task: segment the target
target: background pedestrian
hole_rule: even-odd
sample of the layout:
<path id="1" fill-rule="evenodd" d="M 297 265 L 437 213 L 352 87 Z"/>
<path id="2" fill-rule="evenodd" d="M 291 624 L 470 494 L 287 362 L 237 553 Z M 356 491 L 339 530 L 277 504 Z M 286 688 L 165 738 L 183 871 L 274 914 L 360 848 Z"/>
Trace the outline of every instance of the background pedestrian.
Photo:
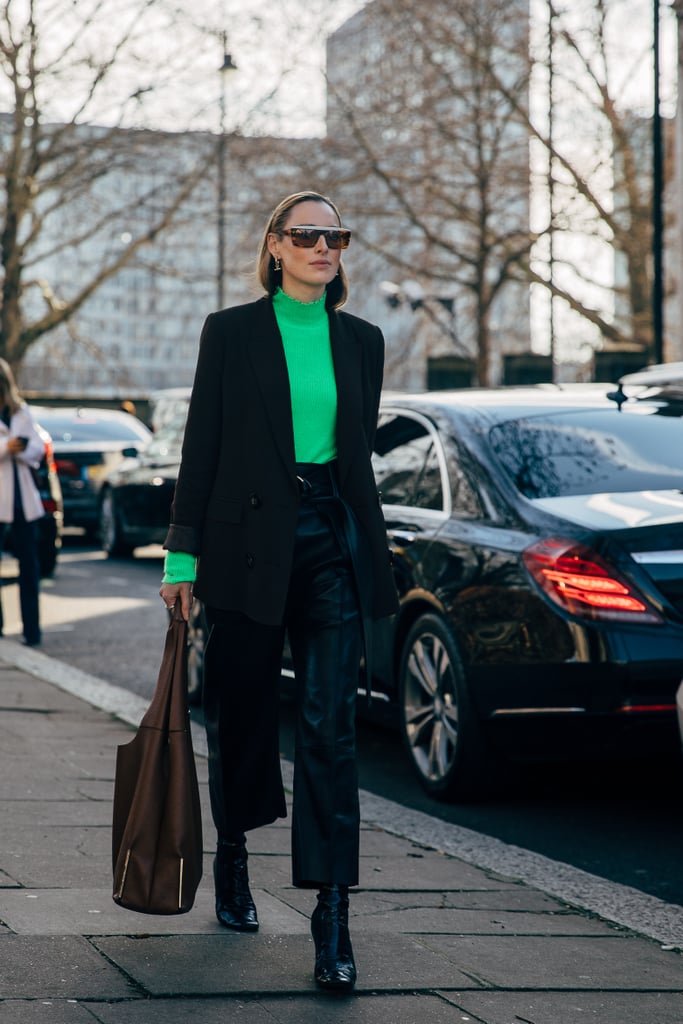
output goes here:
<path id="1" fill-rule="evenodd" d="M 2 552 L 7 532 L 11 525 L 13 549 L 19 564 L 19 589 L 24 644 L 35 646 L 41 643 L 39 611 L 39 586 L 40 576 L 37 521 L 45 514 L 38 489 L 34 481 L 32 469 L 37 469 L 45 453 L 45 446 L 37 431 L 28 407 L 21 399 L 10 366 L 4 359 L 0 359 L 0 555 Z M 3 628 L 2 606 L 0 602 L 0 634 Z"/>

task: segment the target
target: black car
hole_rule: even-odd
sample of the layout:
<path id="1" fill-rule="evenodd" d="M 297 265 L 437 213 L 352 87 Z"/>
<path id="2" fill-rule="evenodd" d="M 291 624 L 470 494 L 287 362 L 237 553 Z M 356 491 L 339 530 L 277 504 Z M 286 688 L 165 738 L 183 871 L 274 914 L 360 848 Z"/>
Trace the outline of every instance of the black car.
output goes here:
<path id="1" fill-rule="evenodd" d="M 376 626 L 372 706 L 398 722 L 413 766 L 427 791 L 445 799 L 476 795 L 502 777 L 504 759 L 639 755 L 679 748 L 675 697 L 683 666 L 683 396 L 662 394 L 629 400 L 605 387 L 537 387 L 384 396 L 373 459 L 392 551 L 401 610 Z M 138 509 L 154 486 L 165 496 L 158 536 L 165 532 L 177 464 L 143 466 L 139 459 Z M 201 609 L 194 607 L 198 659 L 203 645 Z M 116 504 L 126 488 L 113 486 Z M 126 518 L 127 537 L 133 537 L 133 524 Z"/>
<path id="2" fill-rule="evenodd" d="M 148 428 L 133 415 L 117 410 L 82 407 L 64 408 L 32 407 L 33 416 L 51 434 L 55 460 L 63 497 L 65 526 L 83 528 L 88 535 L 95 535 L 99 524 L 99 491 L 104 474 L 127 455 L 134 454 L 148 443 L 152 436 Z"/>
<path id="3" fill-rule="evenodd" d="M 128 557 L 137 547 L 162 543 L 168 530 L 171 503 L 176 482 L 187 408 L 187 401 L 174 418 L 168 420 L 139 452 L 130 454 L 103 478 L 99 496 L 99 536 L 102 547 L 110 557 Z"/>
<path id="4" fill-rule="evenodd" d="M 499 754 L 519 758 L 647 753 L 676 745 L 675 695 L 683 661 L 683 404 L 680 396 L 625 401 L 609 399 L 602 388 L 537 388 L 428 393 L 385 400 L 376 444 L 375 471 L 383 502 L 401 602 L 400 614 L 382 630 L 384 660 L 373 686 L 398 707 L 407 750 L 425 787 L 438 796 L 463 796 L 485 785 Z"/>

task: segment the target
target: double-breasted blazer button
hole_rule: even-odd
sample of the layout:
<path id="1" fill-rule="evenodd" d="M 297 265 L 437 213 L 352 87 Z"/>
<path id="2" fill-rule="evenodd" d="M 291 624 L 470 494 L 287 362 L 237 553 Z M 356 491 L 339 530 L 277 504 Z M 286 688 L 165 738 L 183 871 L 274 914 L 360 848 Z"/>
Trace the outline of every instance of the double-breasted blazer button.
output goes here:
<path id="1" fill-rule="evenodd" d="M 262 500 L 259 494 L 255 492 L 252 492 L 249 497 L 249 500 L 251 507 L 257 509 L 262 505 Z"/>
<path id="2" fill-rule="evenodd" d="M 246 558 L 246 563 L 249 568 L 253 568 L 255 563 L 255 559 L 252 553 L 247 553 Z"/>

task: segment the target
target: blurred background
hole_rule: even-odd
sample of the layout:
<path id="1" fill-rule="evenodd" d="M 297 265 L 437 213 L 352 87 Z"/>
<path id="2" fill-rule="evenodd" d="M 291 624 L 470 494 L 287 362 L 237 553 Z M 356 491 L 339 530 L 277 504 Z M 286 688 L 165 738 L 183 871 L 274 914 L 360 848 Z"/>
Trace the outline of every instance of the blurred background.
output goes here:
<path id="1" fill-rule="evenodd" d="M 682 164 L 677 100 L 679 4 L 654 0 L 386 0 L 327 2 L 206 2 L 201 11 L 185 0 L 31 0 L 21 5 L 6 3 L 0 22 L 0 216 L 2 220 L 0 352 L 13 365 L 25 394 L 36 401 L 117 405 L 127 399 L 144 413 L 151 391 L 191 384 L 201 323 L 209 310 L 255 296 L 252 273 L 264 219 L 281 196 L 306 187 L 333 196 L 355 236 L 345 259 L 352 286 L 348 308 L 381 324 L 387 339 L 386 386 L 410 391 L 476 384 L 611 380 L 648 364 L 682 360 L 680 271 Z"/>

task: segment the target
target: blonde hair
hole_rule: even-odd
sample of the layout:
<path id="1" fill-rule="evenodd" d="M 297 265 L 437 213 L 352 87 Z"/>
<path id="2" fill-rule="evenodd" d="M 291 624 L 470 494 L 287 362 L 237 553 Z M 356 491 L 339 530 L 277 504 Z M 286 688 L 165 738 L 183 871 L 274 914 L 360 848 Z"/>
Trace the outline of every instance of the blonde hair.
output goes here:
<path id="1" fill-rule="evenodd" d="M 263 235 L 257 259 L 257 279 L 268 295 L 273 295 L 282 282 L 282 270 L 276 270 L 274 259 L 268 248 L 268 237 L 270 233 L 280 234 L 284 228 L 290 211 L 302 202 L 313 201 L 327 205 L 333 210 L 341 227 L 341 216 L 335 204 L 328 198 L 319 193 L 311 191 L 303 191 L 288 196 L 279 203 L 271 214 Z M 343 305 L 348 297 L 348 280 L 343 265 L 340 260 L 338 273 L 326 287 L 326 309 L 336 309 Z"/>
<path id="2" fill-rule="evenodd" d="M 0 358 L 0 398 L 4 396 L 5 403 L 9 408 L 12 414 L 21 406 L 21 398 L 9 363 L 4 359 Z"/>

